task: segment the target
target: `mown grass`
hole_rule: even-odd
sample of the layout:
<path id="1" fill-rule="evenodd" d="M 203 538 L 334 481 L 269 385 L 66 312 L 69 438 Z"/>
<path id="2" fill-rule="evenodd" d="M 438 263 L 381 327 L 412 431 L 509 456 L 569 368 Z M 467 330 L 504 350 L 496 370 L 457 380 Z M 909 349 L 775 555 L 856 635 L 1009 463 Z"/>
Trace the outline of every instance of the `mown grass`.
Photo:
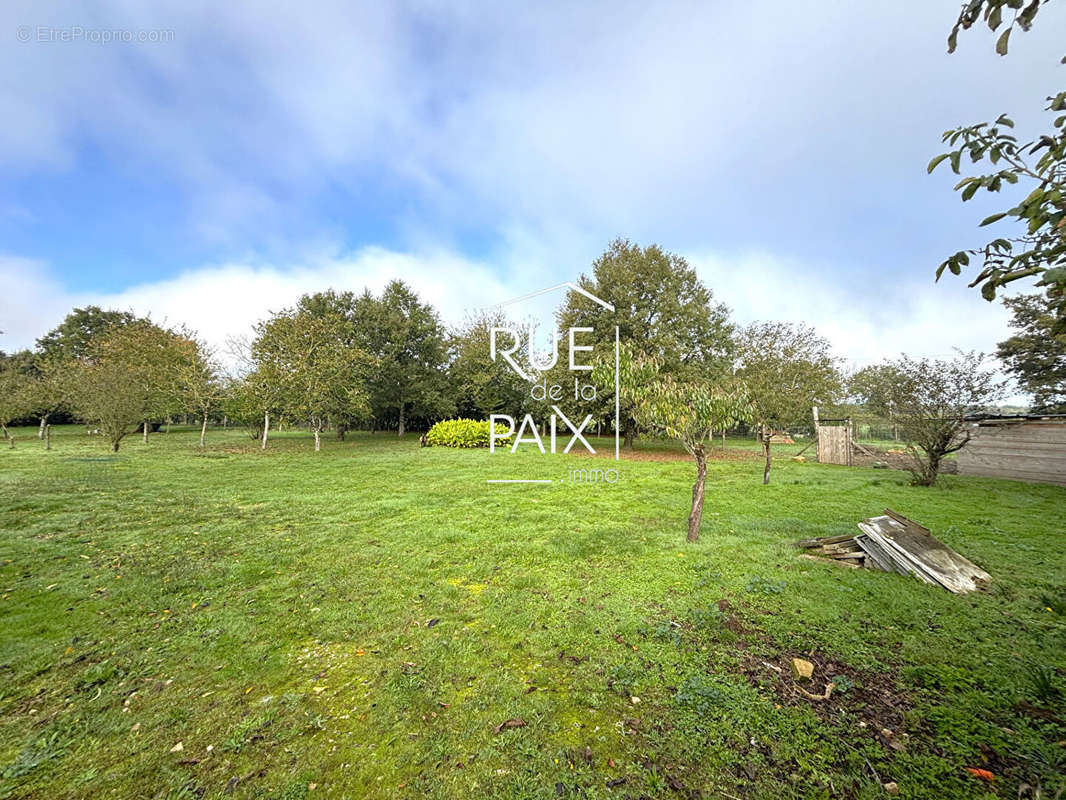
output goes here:
<path id="1" fill-rule="evenodd" d="M 579 458 L 420 449 L 414 437 L 356 435 L 314 453 L 306 434 L 284 433 L 263 454 L 241 431 L 212 431 L 202 453 L 191 431 L 127 439 L 116 458 L 78 427 L 60 430 L 49 453 L 25 430 L 14 450 L 0 450 L 0 798 L 144 797 L 681 797 L 732 798 L 883 797 L 883 782 L 896 781 L 903 798 L 1015 797 L 1023 781 L 1054 797 L 1066 764 L 1062 699 L 1066 669 L 1066 489 L 947 475 L 935 490 L 910 487 L 903 473 L 777 461 L 767 488 L 757 459 L 712 461 L 702 541 L 683 541 L 693 467 L 681 461 L 623 461 L 617 486 L 560 484 L 571 466 L 608 465 Z M 798 538 L 843 533 L 887 505 L 918 520 L 995 576 L 991 592 L 961 598 L 900 576 L 822 565 L 801 558 L 791 544 Z M 839 691 L 820 703 L 795 692 L 786 667 L 796 654 L 817 664 L 811 694 L 836 677 Z M 488 477 L 551 478 L 552 485 L 489 486 Z M 996 780 L 975 778 L 966 767 L 988 769 Z M 493 730 L 511 718 L 526 725 Z"/>

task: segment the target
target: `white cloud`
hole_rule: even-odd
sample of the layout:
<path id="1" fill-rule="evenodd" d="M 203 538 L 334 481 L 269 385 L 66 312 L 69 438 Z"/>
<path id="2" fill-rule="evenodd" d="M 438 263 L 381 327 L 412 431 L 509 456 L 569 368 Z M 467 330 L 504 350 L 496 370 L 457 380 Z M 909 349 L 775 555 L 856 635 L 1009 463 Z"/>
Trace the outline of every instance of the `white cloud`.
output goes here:
<path id="1" fill-rule="evenodd" d="M 310 255 L 300 263 L 288 266 L 233 263 L 201 266 L 168 280 L 146 282 L 116 293 L 66 292 L 51 278 L 45 264 L 24 259 L 0 257 L 0 281 L 6 287 L 0 312 L 1 346 L 8 350 L 31 346 L 35 339 L 57 324 L 72 307 L 91 303 L 150 315 L 158 321 L 187 324 L 217 347 L 229 336 L 248 333 L 256 321 L 295 302 L 301 294 L 326 289 L 379 291 L 390 279 L 401 278 L 437 308 L 445 322 L 459 324 L 467 312 L 495 304 L 556 282 L 530 268 L 538 250 L 506 271 L 447 251 L 404 253 L 370 247 L 349 255 Z M 989 304 L 960 280 L 894 282 L 889 278 L 873 285 L 866 278 L 843 281 L 818 266 L 759 251 L 734 255 L 706 252 L 686 256 L 719 301 L 727 304 L 741 325 L 761 319 L 809 323 L 830 340 L 838 354 L 858 367 L 903 352 L 916 356 L 945 356 L 955 347 L 990 352 L 1007 334 L 1008 314 L 999 303 Z M 579 269 L 564 277 L 576 279 Z"/>
<path id="2" fill-rule="evenodd" d="M 403 279 L 437 308 L 445 322 L 461 322 L 466 312 L 499 302 L 512 293 L 487 266 L 442 251 L 419 254 L 398 253 L 377 248 L 368 248 L 340 257 L 318 256 L 294 266 L 235 264 L 209 265 L 189 270 L 172 279 L 142 283 L 116 293 L 89 292 L 67 293 L 57 286 L 43 264 L 15 258 L 0 258 L 0 284 L 6 287 L 0 302 L 0 348 L 9 351 L 32 346 L 36 339 L 56 325 L 71 308 L 91 304 L 150 316 L 158 322 L 187 325 L 215 348 L 224 350 L 228 337 L 250 334 L 253 323 L 282 308 L 293 305 L 302 294 L 330 288 L 360 292 L 366 287 L 377 293 L 390 279 Z"/>
<path id="3" fill-rule="evenodd" d="M 831 341 L 839 355 L 860 367 L 904 352 L 913 356 L 948 357 L 954 348 L 993 352 L 997 343 L 1007 337 L 1009 314 L 1000 303 L 988 303 L 961 278 L 947 275 L 937 284 L 930 272 L 923 281 L 890 275 L 878 280 L 859 274 L 851 276 L 769 253 L 752 252 L 731 256 L 716 254 L 689 254 L 689 260 L 705 283 L 714 290 L 717 299 L 731 307 L 738 322 L 745 324 L 760 320 L 778 320 L 808 323 Z"/>

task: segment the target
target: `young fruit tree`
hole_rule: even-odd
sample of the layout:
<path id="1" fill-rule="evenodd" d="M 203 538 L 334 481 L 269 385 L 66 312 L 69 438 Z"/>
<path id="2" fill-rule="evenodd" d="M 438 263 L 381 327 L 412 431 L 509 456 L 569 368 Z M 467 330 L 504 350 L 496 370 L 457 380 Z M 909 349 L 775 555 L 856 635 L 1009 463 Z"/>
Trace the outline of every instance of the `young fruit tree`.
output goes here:
<path id="1" fill-rule="evenodd" d="M 850 380 L 851 392 L 873 411 L 889 419 L 901 432 L 913 461 L 912 471 L 914 485 L 935 486 L 943 458 L 967 445 L 970 435 L 965 419 L 967 414 L 982 411 L 1001 396 L 1003 385 L 996 375 L 983 367 L 985 359 L 984 354 L 959 352 L 953 360 L 912 359 L 905 355 L 859 371 Z"/>
<path id="2" fill-rule="evenodd" d="M 37 340 L 33 368 L 37 381 L 35 394 L 39 426 L 38 438 L 44 439 L 50 416 L 61 410 L 66 410 L 72 366 L 89 355 L 98 341 L 111 331 L 124 326 L 142 322 L 130 312 L 107 310 L 92 305 L 72 310 L 58 326 Z"/>
<path id="3" fill-rule="evenodd" d="M 224 388 L 219 377 L 219 369 L 209 348 L 194 338 L 190 337 L 186 340 L 184 357 L 178 364 L 178 375 L 181 394 L 185 408 L 197 414 L 201 419 L 200 448 L 204 447 L 209 414 L 221 405 L 224 394 Z"/>
<path id="4" fill-rule="evenodd" d="M 149 420 L 158 418 L 176 407 L 181 394 L 180 367 L 188 352 L 188 339 L 184 334 L 162 328 L 146 320 L 139 320 L 113 329 L 95 338 L 86 355 L 76 361 L 71 369 L 70 402 L 78 416 L 97 425 L 117 453 L 122 439 L 139 423 L 144 426 L 146 441 Z"/>
<path id="5" fill-rule="evenodd" d="M 139 423 L 145 419 L 148 403 L 144 388 L 145 378 L 130 358 L 126 345 L 132 332 L 132 328 L 103 335 L 96 345 L 96 351 L 78 360 L 73 368 L 70 383 L 70 402 L 75 414 L 88 423 L 95 424 L 111 444 L 113 452 L 118 452 L 122 439 Z"/>
<path id="6" fill-rule="evenodd" d="M 771 469 L 770 443 L 774 430 L 796 424 L 808 418 L 812 406 L 828 404 L 840 394 L 842 382 L 829 342 L 806 325 L 785 323 L 756 323 L 742 330 L 738 338 L 738 364 L 735 375 L 742 380 L 751 399 L 752 412 L 748 420 L 757 425 L 765 461 L 763 483 L 768 485 Z"/>
<path id="7" fill-rule="evenodd" d="M 34 386 L 32 395 L 34 410 L 39 420 L 38 438 L 46 441 L 46 449 L 50 449 L 50 430 L 49 421 L 52 416 L 63 407 L 69 390 L 70 362 L 39 355 L 33 360 L 33 378 Z"/>
<path id="8" fill-rule="evenodd" d="M 304 310 L 285 310 L 257 326 L 257 337 L 252 347 L 259 377 L 269 377 L 277 387 L 280 406 L 293 418 L 307 420 L 314 435 L 316 452 L 321 449 L 321 434 L 331 417 L 356 415 L 369 412 L 368 395 L 364 388 L 373 361 L 364 350 L 353 345 L 349 321 L 338 315 L 320 316 Z"/>
<path id="9" fill-rule="evenodd" d="M 10 448 L 14 448 L 14 437 L 8 429 L 10 423 L 31 413 L 34 409 L 33 380 L 23 368 L 23 360 L 13 356 L 5 356 L 0 352 L 0 431 L 8 442 Z"/>
<path id="10" fill-rule="evenodd" d="M 692 503 L 688 523 L 687 541 L 698 541 L 702 517 L 707 470 L 706 451 L 714 432 L 732 427 L 751 412 L 746 394 L 738 386 L 724 383 L 717 385 L 702 382 L 682 383 L 669 376 L 663 376 L 635 388 L 634 420 L 644 429 L 677 439 L 697 462 L 697 476 L 692 491 Z"/>

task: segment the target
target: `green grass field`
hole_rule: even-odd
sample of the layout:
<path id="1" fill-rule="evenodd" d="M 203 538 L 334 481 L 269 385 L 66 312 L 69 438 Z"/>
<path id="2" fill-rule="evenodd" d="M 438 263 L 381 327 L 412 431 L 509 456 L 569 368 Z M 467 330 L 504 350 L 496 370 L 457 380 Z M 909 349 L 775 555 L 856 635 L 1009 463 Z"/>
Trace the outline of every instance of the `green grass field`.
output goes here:
<path id="1" fill-rule="evenodd" d="M 420 449 L 415 436 L 357 434 L 314 453 L 308 434 L 282 433 L 263 454 L 243 432 L 211 430 L 203 452 L 190 431 L 128 438 L 115 458 L 100 439 L 72 426 L 56 432 L 51 453 L 25 428 L 14 450 L 0 449 L 0 798 L 424 797 L 745 798 L 887 797 L 882 783 L 897 782 L 901 798 L 1015 798 L 1023 781 L 1054 798 L 1066 769 L 1066 533 L 1066 489 L 947 475 L 935 490 L 909 487 L 905 473 L 775 461 L 772 485 L 761 486 L 761 462 L 752 454 L 711 462 L 702 540 L 685 544 L 685 521 L 694 467 L 680 460 L 623 460 L 617 486 L 557 483 L 589 458 Z M 900 576 L 824 565 L 801 558 L 792 543 L 803 537 L 844 533 L 888 506 L 916 519 L 995 576 L 991 592 L 960 597 Z M 814 661 L 813 695 L 834 678 L 838 689 L 827 702 L 797 692 L 787 669 L 793 655 Z M 486 477 L 548 478 L 551 485 L 486 485 Z M 994 773 L 992 782 L 971 775 L 967 766 Z"/>

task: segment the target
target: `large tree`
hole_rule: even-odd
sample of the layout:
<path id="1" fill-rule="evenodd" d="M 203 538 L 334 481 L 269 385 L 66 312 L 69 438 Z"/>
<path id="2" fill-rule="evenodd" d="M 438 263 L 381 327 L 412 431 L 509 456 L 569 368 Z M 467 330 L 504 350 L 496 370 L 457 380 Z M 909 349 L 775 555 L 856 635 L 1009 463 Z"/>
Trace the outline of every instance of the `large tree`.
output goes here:
<path id="1" fill-rule="evenodd" d="M 378 299 L 368 291 L 354 300 L 355 342 L 378 362 L 368 382 L 371 405 L 376 418 L 396 414 L 398 435 L 404 435 L 407 421 L 411 416 L 444 417 L 455 410 L 448 393 L 446 374 L 447 354 L 446 331 L 432 305 L 421 302 L 416 293 L 400 280 L 394 280 L 387 285 Z"/>
<path id="2" fill-rule="evenodd" d="M 524 407 L 528 388 L 521 379 L 502 359 L 493 360 L 489 349 L 492 328 L 511 327 L 501 310 L 473 315 L 449 338 L 451 358 L 448 371 L 449 384 L 455 400 L 459 416 L 485 418 L 494 413 L 505 413 L 518 419 Z"/>
<path id="3" fill-rule="evenodd" d="M 1012 313 L 1011 327 L 1018 332 L 998 344 L 997 354 L 1023 391 L 1033 396 L 1033 404 L 1040 409 L 1050 411 L 1066 411 L 1066 331 L 1056 331 L 1056 313 L 1053 300 L 1046 295 L 1032 294 L 1003 299 L 1004 304 Z"/>
<path id="4" fill-rule="evenodd" d="M 105 310 L 93 305 L 73 309 L 58 326 L 37 340 L 37 352 L 50 358 L 64 360 L 80 359 L 90 355 L 95 340 L 114 329 L 137 322 L 138 318 L 130 312 L 110 310 Z"/>
<path id="5" fill-rule="evenodd" d="M 961 176 L 964 163 L 988 162 L 988 172 L 964 177 L 954 186 L 965 202 L 981 190 L 996 192 L 1019 183 L 1027 190 L 1020 202 L 982 220 L 982 227 L 1006 218 L 1014 222 L 1015 232 L 995 239 L 980 247 L 959 251 L 945 260 L 936 271 L 938 280 L 946 269 L 958 276 L 974 256 L 982 265 L 970 286 L 980 286 L 983 297 L 992 301 L 998 289 L 1019 280 L 1031 278 L 1047 290 L 1055 316 L 1055 332 L 1066 332 L 1066 90 L 1047 98 L 1046 110 L 1054 114 L 1051 129 L 1022 143 L 1013 135 L 1014 121 L 1004 113 L 993 122 L 959 127 L 945 132 L 942 140 L 952 149 L 932 159 L 928 166 L 929 173 L 946 160 L 955 174 Z M 1044 0 L 973 0 L 966 2 L 948 39 L 949 53 L 955 50 L 959 31 L 983 21 L 993 32 L 1003 28 L 996 42 L 996 52 L 1006 55 L 1011 34 L 1015 29 L 1029 30 Z"/>
<path id="6" fill-rule="evenodd" d="M 901 432 L 913 461 L 911 471 L 915 485 L 933 486 L 936 482 L 944 457 L 963 448 L 971 437 L 965 418 L 968 414 L 982 411 L 1002 395 L 1002 384 L 991 371 L 984 368 L 984 354 L 959 352 L 952 360 L 912 359 L 906 355 L 861 370 L 852 377 L 850 383 L 851 392 L 876 413 L 889 419 Z"/>
<path id="7" fill-rule="evenodd" d="M 1053 300 L 1046 295 L 1032 294 L 1003 299 L 1004 304 L 1012 313 L 1011 327 L 1018 332 L 998 344 L 997 354 L 1023 391 L 1032 395 L 1034 404 L 1038 409 L 1055 412 L 1066 411 L 1066 331 L 1055 331 L 1056 313 Z"/>
<path id="8" fill-rule="evenodd" d="M 661 373 L 682 382 L 727 375 L 732 353 L 732 327 L 727 306 L 714 302 L 713 295 L 683 257 L 666 251 L 656 244 L 645 247 L 617 238 L 593 264 L 591 275 L 582 275 L 577 282 L 580 287 L 614 306 L 614 311 L 605 308 L 578 292 L 570 291 L 557 315 L 558 328 L 564 333 L 571 327 L 589 327 L 594 331 L 582 335 L 582 341 L 602 352 L 613 351 L 617 325 L 620 340 L 630 346 L 634 354 L 655 359 L 661 366 Z M 631 449 L 637 426 L 635 415 L 629 410 L 621 416 L 626 448 Z M 605 413 L 614 406 L 613 389 L 611 385 L 599 394 Z"/>
<path id="9" fill-rule="evenodd" d="M 738 357 L 736 373 L 746 386 L 751 400 L 751 421 L 758 427 L 765 461 L 763 483 L 768 485 L 771 467 L 770 441 L 774 430 L 786 428 L 807 419 L 813 406 L 832 402 L 841 394 L 842 380 L 829 342 L 806 325 L 785 323 L 756 323 L 744 329 L 738 336 Z"/>

